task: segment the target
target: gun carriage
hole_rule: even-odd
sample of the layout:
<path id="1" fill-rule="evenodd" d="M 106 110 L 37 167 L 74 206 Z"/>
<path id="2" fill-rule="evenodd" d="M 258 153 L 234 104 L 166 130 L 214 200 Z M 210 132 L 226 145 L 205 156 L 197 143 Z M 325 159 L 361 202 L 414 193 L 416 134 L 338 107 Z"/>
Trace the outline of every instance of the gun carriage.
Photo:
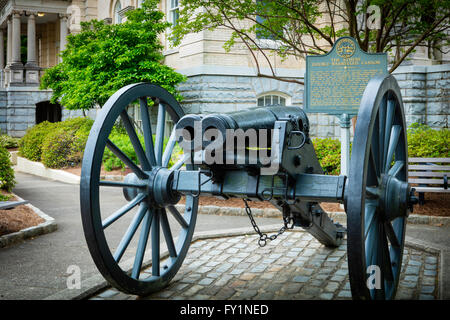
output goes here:
<path id="1" fill-rule="evenodd" d="M 271 107 L 254 109 L 219 115 L 186 115 L 174 97 L 161 87 L 146 83 L 128 85 L 117 92 L 106 102 L 93 125 L 84 154 L 80 192 L 83 227 L 89 250 L 100 272 L 112 285 L 125 292 L 140 295 L 144 295 L 163 289 L 178 271 L 187 253 L 194 231 L 198 206 L 198 196 L 209 195 L 225 198 L 236 197 L 254 201 L 269 201 L 283 213 L 284 229 L 301 226 L 325 246 L 339 246 L 346 233 L 350 284 L 354 299 L 394 299 L 400 275 L 405 233 L 406 219 L 415 201 L 414 192 L 407 183 L 407 145 L 405 120 L 399 87 L 393 76 L 377 76 L 370 81 L 363 94 L 354 136 L 349 177 L 324 175 L 309 136 L 309 123 L 306 113 L 299 107 Z M 101 168 L 102 160 L 106 147 L 132 170 L 122 182 L 101 180 Z M 109 138 L 112 128 L 119 120 L 125 128 L 138 159 L 134 161 Z M 320 202 L 335 202 L 344 204 L 347 217 L 346 229 L 331 220 L 320 206 Z M 252 128 L 256 132 L 258 146 L 256 155 L 245 138 L 243 144 L 226 144 L 236 137 L 227 135 L 229 129 L 245 131 Z M 143 135 L 142 144 L 126 108 L 135 101 L 139 101 Z M 120 192 L 125 204 L 119 208 L 103 208 L 101 192 Z M 171 156 L 177 142 L 183 143 L 176 133 L 177 129 L 190 135 L 184 153 L 177 162 L 171 164 Z M 367 267 L 377 265 L 381 272 L 381 288 L 370 290 L 366 284 L 368 278 Z M 176 125 L 168 141 L 164 141 L 166 113 Z M 153 107 L 158 109 L 155 139 L 153 137 L 149 112 Z M 129 217 L 125 234 L 113 233 L 113 226 L 120 223 L 125 217 Z M 210 128 L 222 134 L 220 141 L 211 137 L 203 141 Z M 125 251 L 132 241 L 136 242 L 135 248 L 124 263 Z M 151 274 L 141 272 L 147 258 L 151 258 Z M 184 195 L 185 209 L 181 213 L 175 206 Z M 260 244 L 264 245 L 268 236 L 260 233 Z M 164 239 L 167 255 L 163 253 L 160 237 Z M 223 156 L 213 152 L 227 149 Z M 118 244 L 110 245 L 109 238 L 115 239 Z M 263 132 L 269 132 L 263 145 Z M 261 156 L 262 149 L 266 151 L 265 157 Z M 155 104 L 149 109 L 149 101 Z M 216 160 L 208 162 L 208 156 Z M 132 208 L 136 214 L 130 216 Z"/>

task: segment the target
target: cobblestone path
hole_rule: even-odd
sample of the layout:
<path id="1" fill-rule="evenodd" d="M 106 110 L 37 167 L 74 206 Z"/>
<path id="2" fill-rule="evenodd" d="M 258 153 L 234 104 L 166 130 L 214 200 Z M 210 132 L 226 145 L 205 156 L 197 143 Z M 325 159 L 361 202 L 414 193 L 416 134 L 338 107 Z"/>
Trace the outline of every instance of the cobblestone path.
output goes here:
<path id="1" fill-rule="evenodd" d="M 111 287 L 90 298 L 95 300 L 146 299 L 235 299 L 239 300 L 254 299 L 282 299 L 286 300 L 299 299 L 351 299 L 346 250 L 346 241 L 339 248 L 331 249 L 324 246 L 305 231 L 292 231 L 285 233 L 261 248 L 257 245 L 257 235 L 248 235 L 202 240 L 192 243 L 183 265 L 171 283 L 165 290 L 146 297 L 139 297 L 122 293 Z M 438 279 L 439 261 L 438 256 L 405 246 L 401 278 L 396 299 L 438 299 Z M 151 272 L 151 268 L 145 271 Z"/>

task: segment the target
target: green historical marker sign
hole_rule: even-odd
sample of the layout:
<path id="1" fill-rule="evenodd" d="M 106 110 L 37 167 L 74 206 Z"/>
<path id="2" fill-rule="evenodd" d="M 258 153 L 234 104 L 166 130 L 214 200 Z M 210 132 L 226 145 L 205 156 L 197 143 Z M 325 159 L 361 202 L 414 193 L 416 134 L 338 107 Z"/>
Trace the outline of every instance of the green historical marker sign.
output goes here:
<path id="1" fill-rule="evenodd" d="M 361 50 L 357 42 L 352 37 L 341 37 L 335 43 L 331 51 L 324 55 L 306 56 L 306 62 L 305 85 L 305 112 L 322 113 L 337 115 L 345 114 L 352 115 L 357 115 L 363 93 L 370 79 L 376 75 L 387 74 L 387 57 L 386 53 L 367 53 Z"/>

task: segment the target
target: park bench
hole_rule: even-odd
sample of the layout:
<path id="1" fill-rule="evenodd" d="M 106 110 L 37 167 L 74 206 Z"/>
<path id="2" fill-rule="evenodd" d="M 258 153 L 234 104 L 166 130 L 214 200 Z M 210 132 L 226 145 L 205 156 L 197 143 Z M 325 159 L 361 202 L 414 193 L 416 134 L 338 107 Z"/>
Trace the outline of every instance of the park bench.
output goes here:
<path id="1" fill-rule="evenodd" d="M 408 160 L 409 164 L 408 181 L 411 184 L 418 184 L 415 189 L 419 194 L 419 204 L 424 205 L 424 193 L 428 192 L 441 193 L 446 193 L 450 192 L 448 188 L 448 176 L 450 169 L 450 158 L 421 158 L 413 157 Z"/>

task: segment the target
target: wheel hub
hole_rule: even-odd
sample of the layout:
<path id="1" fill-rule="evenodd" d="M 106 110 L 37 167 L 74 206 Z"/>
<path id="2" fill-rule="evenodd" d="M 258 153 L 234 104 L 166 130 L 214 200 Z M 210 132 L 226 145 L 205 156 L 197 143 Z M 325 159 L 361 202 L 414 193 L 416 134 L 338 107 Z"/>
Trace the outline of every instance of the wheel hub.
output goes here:
<path id="1" fill-rule="evenodd" d="M 174 171 L 159 167 L 155 167 L 151 171 L 145 172 L 149 175 L 148 179 L 143 180 L 139 179 L 134 173 L 127 174 L 123 182 L 133 184 L 145 184 L 147 187 L 143 189 L 132 187 L 123 187 L 123 194 L 127 201 L 130 201 L 140 193 L 144 191 L 147 196 L 148 203 L 152 206 L 162 208 L 175 204 L 180 200 L 181 196 L 179 193 L 174 192 L 172 187 L 174 176 Z"/>
<path id="2" fill-rule="evenodd" d="M 410 185 L 406 182 L 400 180 L 393 176 L 389 175 L 382 175 L 382 181 L 380 187 L 380 207 L 382 215 L 386 221 L 391 221 L 399 217 L 408 217 L 409 213 L 409 209 L 411 201 L 411 189 Z"/>

